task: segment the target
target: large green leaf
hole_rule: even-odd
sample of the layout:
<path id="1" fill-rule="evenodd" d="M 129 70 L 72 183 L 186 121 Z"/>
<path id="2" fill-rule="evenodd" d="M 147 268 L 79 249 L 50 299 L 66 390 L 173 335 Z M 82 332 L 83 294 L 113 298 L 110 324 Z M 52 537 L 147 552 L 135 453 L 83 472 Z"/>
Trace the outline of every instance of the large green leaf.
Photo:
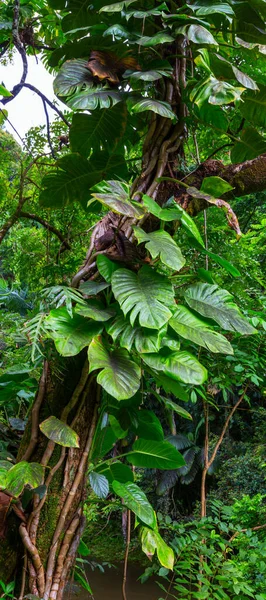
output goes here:
<path id="1" fill-rule="evenodd" d="M 134 232 L 139 243 L 145 243 L 145 247 L 150 253 L 153 259 L 157 258 L 159 256 L 162 263 L 176 271 L 180 270 L 185 265 L 185 259 L 180 249 L 171 236 L 166 231 L 162 230 L 154 231 L 156 232 L 147 233 L 139 227 L 134 227 Z"/>
<path id="2" fill-rule="evenodd" d="M 119 268 L 120 268 L 120 265 L 115 262 L 111 261 L 107 256 L 101 254 L 99 255 L 98 255 L 96 259 L 97 267 L 101 276 L 110 284 L 113 273 Z"/>
<path id="3" fill-rule="evenodd" d="M 196 103 L 201 108 L 205 101 L 213 105 L 221 106 L 222 105 L 226 105 L 240 99 L 241 95 L 245 88 L 240 88 L 232 85 L 226 81 L 220 80 L 212 76 L 211 76 L 206 79 L 202 81 L 202 79 L 194 86 L 190 96 L 191 101 Z"/>
<path id="4" fill-rule="evenodd" d="M 131 452 L 127 456 L 128 461 L 135 466 L 140 467 L 144 467 L 152 469 L 174 469 L 184 465 L 185 462 L 180 452 L 173 447 L 169 442 L 138 439 L 134 444 Z"/>
<path id="5" fill-rule="evenodd" d="M 133 113 L 141 113 L 145 111 L 151 111 L 156 113 L 163 117 L 168 118 L 172 120 L 176 120 L 176 115 L 171 109 L 170 104 L 166 102 L 160 101 L 150 98 L 142 98 L 141 100 L 134 102 L 131 98 L 129 105 L 129 110 Z"/>
<path id="6" fill-rule="evenodd" d="M 165 331 L 161 332 L 157 330 L 151 331 L 153 330 L 140 327 L 132 327 L 127 319 L 120 315 L 109 325 L 108 323 L 108 334 L 111 335 L 114 341 L 119 341 L 120 346 L 125 348 L 130 352 L 134 344 L 138 353 L 155 352 L 160 349 L 162 338 L 164 337 Z"/>
<path id="7" fill-rule="evenodd" d="M 221 2 L 219 3 L 214 3 L 203 5 L 199 7 L 197 7 L 197 1 L 196 3 L 196 15 L 198 16 L 202 16 L 204 17 L 209 15 L 211 16 L 214 14 L 219 14 L 228 16 L 233 17 L 235 13 L 232 7 L 230 4 Z M 192 5 L 192 10 L 195 10 L 193 7 Z"/>
<path id="8" fill-rule="evenodd" d="M 244 102 L 241 103 L 239 107 L 242 115 L 249 121 L 258 126 L 265 128 L 266 126 L 266 86 L 260 85 L 260 90 L 255 93 L 247 92 L 243 98 Z"/>
<path id="9" fill-rule="evenodd" d="M 130 311 L 130 320 L 132 327 L 137 317 L 139 317 L 139 322 L 142 327 L 153 328 L 161 328 L 172 316 L 168 307 L 174 305 L 174 297 L 172 285 L 167 278 L 159 274 L 146 265 L 139 270 L 137 274 L 125 269 L 120 269 L 115 272 L 112 277 L 112 287 L 115 298 L 117 299 L 123 312 L 126 316 Z"/>
<path id="10" fill-rule="evenodd" d="M 137 218 L 141 218 L 144 214 L 143 208 L 137 203 L 131 200 L 129 194 L 129 186 L 123 182 L 113 180 L 109 181 L 103 181 L 95 188 L 100 190 L 91 194 L 93 200 L 91 201 L 97 200 L 105 206 L 106 206 L 114 212 L 130 217 Z"/>
<path id="11" fill-rule="evenodd" d="M 141 410 L 137 411 L 136 418 L 137 423 L 136 426 L 136 433 L 139 438 L 150 440 L 157 440 L 159 441 L 164 439 L 164 433 L 161 424 L 159 420 L 156 416 L 153 411 L 144 409 L 139 409 Z"/>
<path id="12" fill-rule="evenodd" d="M 163 31 L 159 31 L 159 32 L 152 36 L 144 36 L 138 39 L 137 42 L 138 45 L 146 47 L 151 47 L 155 46 L 159 44 L 170 43 L 174 41 L 174 38 L 168 33 Z"/>
<path id="13" fill-rule="evenodd" d="M 134 482 L 134 475 L 130 467 L 118 461 L 108 464 L 105 463 L 96 468 L 96 471 L 104 475 L 107 479 L 110 484 L 115 480 L 121 483 Z"/>
<path id="14" fill-rule="evenodd" d="M 110 309 L 105 308 L 103 304 L 100 300 L 93 300 L 89 299 L 82 305 L 77 305 L 75 311 L 76 313 L 85 317 L 91 318 L 96 321 L 108 321 L 111 317 L 115 315 L 115 311 Z"/>
<path id="15" fill-rule="evenodd" d="M 237 331 L 245 335 L 257 333 L 256 331 L 247 321 L 243 316 L 241 312 L 233 300 L 233 296 L 226 290 L 220 288 L 216 285 L 212 285 L 205 283 L 199 283 L 192 286 L 185 292 L 185 298 L 190 307 L 206 317 L 214 320 L 223 328 L 230 331 Z"/>
<path id="16" fill-rule="evenodd" d="M 156 394 L 156 396 L 163 404 L 167 409 L 172 411 L 176 413 L 180 416 L 187 419 L 192 420 L 192 418 L 191 414 L 182 407 L 178 405 L 172 400 L 164 397 L 158 394 Z"/>
<path id="17" fill-rule="evenodd" d="M 166 544 L 161 536 L 158 531 L 151 530 L 146 527 L 143 527 L 141 533 L 141 538 L 142 548 L 143 552 L 147 555 L 149 559 L 153 556 L 156 549 L 158 559 L 160 563 L 164 568 L 172 570 L 174 565 L 174 552 L 172 548 Z"/>
<path id="18" fill-rule="evenodd" d="M 112 149 L 116 146 L 123 136 L 125 132 L 127 121 L 127 110 L 125 104 L 116 105 L 111 108 L 97 109 L 90 115 L 77 113 L 73 115 L 72 125 L 70 131 L 70 144 L 73 152 L 77 152 L 86 157 L 90 155 L 91 150 L 100 150 L 102 146 L 107 149 Z"/>
<path id="19" fill-rule="evenodd" d="M 233 190 L 233 188 L 228 182 L 217 176 L 210 176 L 204 178 L 201 185 L 200 191 L 204 192 L 213 196 L 216 198 L 220 197 L 226 193 L 232 190 Z"/>
<path id="20" fill-rule="evenodd" d="M 28 485 L 32 488 L 38 487 L 42 482 L 44 474 L 44 467 L 36 462 L 29 463 L 25 461 L 21 461 L 15 465 L 7 472 L 6 483 L 6 488 L 13 496 L 18 497 L 22 492 L 25 486 Z"/>
<path id="21" fill-rule="evenodd" d="M 93 86 L 93 78 L 91 72 L 87 67 L 87 61 L 84 59 L 75 59 L 77 60 L 68 61 L 64 63 L 54 81 L 54 91 L 56 95 L 63 96 L 67 96 L 74 93 L 77 89 L 81 88 L 84 84 L 88 84 L 89 86 Z"/>
<path id="22" fill-rule="evenodd" d="M 244 162 L 248 160 L 251 160 L 264 153 L 266 153 L 266 140 L 260 135 L 258 131 L 250 127 L 246 127 L 242 132 L 239 141 L 235 143 L 235 144 L 231 151 L 231 162 L 236 163 Z"/>
<path id="23" fill-rule="evenodd" d="M 208 327 L 206 323 L 197 317 L 189 310 L 185 306 L 178 305 L 173 317 L 169 322 L 172 328 L 181 336 L 215 353 L 233 354 L 233 348 L 227 339 L 222 335 Z"/>
<path id="24" fill-rule="evenodd" d="M 191 25 L 177 28 L 176 32 L 186 35 L 189 40 L 194 43 L 203 45 L 207 44 L 216 45 L 217 47 L 217 42 L 211 33 L 206 28 L 201 25 L 195 24 Z"/>
<path id="25" fill-rule="evenodd" d="M 88 352 L 88 356 L 90 365 L 90 373 L 94 370 L 102 369 L 97 377 L 97 381 L 107 392 L 118 400 L 126 399 L 131 397 L 139 390 L 141 371 L 137 364 L 130 360 L 128 352 L 123 349 L 119 349 L 109 352 L 99 337 L 91 342 Z"/>
<path id="26" fill-rule="evenodd" d="M 57 161 L 58 171 L 52 171 L 43 178 L 43 185 L 45 189 L 40 193 L 40 203 L 43 207 L 54 208 L 60 208 L 75 201 L 79 201 L 85 209 L 88 202 L 91 197 L 90 188 L 105 177 L 109 173 L 117 173 L 118 176 L 125 176 L 127 170 L 125 160 L 123 155 L 110 155 L 104 151 L 97 153 L 93 153 L 89 160 L 76 153 L 68 154 Z"/>
<path id="27" fill-rule="evenodd" d="M 97 429 L 97 433 L 95 438 L 93 442 L 92 452 L 90 457 L 93 461 L 98 460 L 103 457 L 112 449 L 114 445 L 117 440 L 117 437 L 113 430 L 110 426 L 105 426 L 105 427 Z"/>
<path id="28" fill-rule="evenodd" d="M 126 483 L 121 483 L 114 480 L 112 484 L 113 489 L 115 493 L 123 499 L 125 506 L 134 512 L 134 513 L 142 522 L 147 524 L 150 528 L 156 528 L 157 523 L 155 513 L 144 492 L 135 484 L 130 482 Z"/>
<path id="29" fill-rule="evenodd" d="M 108 109 L 115 105 L 123 100 L 123 95 L 119 91 L 105 87 L 100 86 L 94 87 L 87 85 L 85 89 L 81 91 L 77 91 L 74 95 L 63 100 L 72 110 L 91 110 L 107 108 Z"/>
<path id="30" fill-rule="evenodd" d="M 185 402 L 189 401 L 189 395 L 185 388 L 178 381 L 174 380 L 161 372 L 157 373 L 151 370 L 151 372 L 154 378 L 158 388 L 163 388 L 165 392 L 171 394 L 175 397 Z"/>
<path id="31" fill-rule="evenodd" d="M 40 429 L 45 436 L 49 439 L 60 445 L 65 447 L 78 448 L 79 446 L 79 437 L 77 433 L 70 427 L 65 423 L 60 420 L 54 416 L 51 416 L 40 424 Z"/>
<path id="32" fill-rule="evenodd" d="M 109 483 L 107 479 L 104 475 L 94 471 L 89 473 L 89 478 L 90 484 L 95 494 L 100 498 L 106 498 L 109 492 Z"/>
<path id="33" fill-rule="evenodd" d="M 72 356 L 78 354 L 84 347 L 88 346 L 94 336 L 99 334 L 102 329 L 101 323 L 94 322 L 76 314 L 71 318 L 66 308 L 62 307 L 51 311 L 45 322 L 48 337 L 54 340 L 56 348 L 61 355 L 66 356 Z"/>
<path id="34" fill-rule="evenodd" d="M 183 351 L 170 351 L 166 353 L 161 351 L 160 353 L 154 354 L 143 354 L 142 359 L 148 366 L 156 371 L 162 371 L 167 376 L 182 382 L 197 385 L 201 385 L 207 378 L 207 372 L 205 368 L 194 356 L 187 352 Z"/>
<path id="35" fill-rule="evenodd" d="M 196 225 L 191 217 L 187 214 L 185 210 L 174 201 L 168 201 L 164 207 L 160 207 L 150 196 L 144 195 L 142 200 L 144 206 L 150 213 L 154 215 L 159 219 L 163 221 L 169 221 L 180 220 L 185 229 L 204 247 L 204 243 Z"/>

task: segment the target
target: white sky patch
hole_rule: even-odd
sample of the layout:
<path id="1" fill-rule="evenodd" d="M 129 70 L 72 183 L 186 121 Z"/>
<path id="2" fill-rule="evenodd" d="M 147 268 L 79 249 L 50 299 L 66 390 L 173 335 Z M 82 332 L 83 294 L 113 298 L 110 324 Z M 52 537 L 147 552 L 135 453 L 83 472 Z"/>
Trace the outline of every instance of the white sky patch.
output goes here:
<path id="1" fill-rule="evenodd" d="M 43 105 L 41 98 L 29 89 L 24 88 L 14 99 L 4 106 L 0 104 L 1 108 L 8 110 L 8 117 L 11 122 L 22 138 L 31 127 L 46 124 L 46 120 Z M 28 56 L 28 71 L 27 82 L 33 85 L 37 88 L 50 100 L 54 102 L 56 98 L 53 91 L 53 76 L 47 71 L 38 56 L 38 65 L 34 56 Z M 22 73 L 22 61 L 20 56 L 17 52 L 14 56 L 13 63 L 5 67 L 0 64 L 0 83 L 3 83 L 7 89 L 11 90 L 20 80 Z M 11 133 L 21 145 L 21 142 L 8 122 L 5 122 L 5 129 Z M 55 118 L 56 114 L 47 104 L 47 106 L 50 122 Z M 62 111 L 66 109 L 66 106 L 57 100 L 57 107 Z"/>

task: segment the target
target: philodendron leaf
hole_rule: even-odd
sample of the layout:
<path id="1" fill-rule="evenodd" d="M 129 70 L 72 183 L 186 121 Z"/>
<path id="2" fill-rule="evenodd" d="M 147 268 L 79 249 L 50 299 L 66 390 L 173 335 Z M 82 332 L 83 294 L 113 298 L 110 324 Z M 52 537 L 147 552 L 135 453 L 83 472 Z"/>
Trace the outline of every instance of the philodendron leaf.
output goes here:
<path id="1" fill-rule="evenodd" d="M 114 480 L 112 484 L 113 489 L 115 493 L 123 499 L 125 506 L 134 512 L 135 515 L 143 522 L 153 529 L 157 527 L 156 516 L 154 510 L 148 500 L 144 492 L 135 484 L 130 482 L 126 483 L 121 483 L 115 480 Z"/>
<path id="2" fill-rule="evenodd" d="M 166 408 L 176 413 L 180 416 L 187 419 L 192 420 L 192 418 L 191 414 L 182 407 L 178 405 L 172 400 L 164 397 L 156 393 L 156 397 L 163 403 Z"/>
<path id="3" fill-rule="evenodd" d="M 244 118 L 251 122 L 260 127 L 265 128 L 266 124 L 266 86 L 260 85 L 260 90 L 255 93 L 250 91 L 244 96 L 243 101 L 239 107 L 240 111 Z"/>
<path id="4" fill-rule="evenodd" d="M 106 281 L 106 282 L 111 283 L 111 279 L 113 274 L 116 270 L 120 268 L 120 266 L 116 263 L 110 260 L 107 256 L 101 254 L 97 256 L 96 261 L 99 272 Z"/>
<path id="5" fill-rule="evenodd" d="M 7 473 L 12 467 L 12 463 L 6 460 L 0 460 L 0 489 L 6 489 L 7 485 L 6 486 L 7 478 Z"/>
<path id="6" fill-rule="evenodd" d="M 91 194 L 93 200 L 89 201 L 88 206 L 95 200 L 97 200 L 109 208 L 114 212 L 130 217 L 139 218 L 143 217 L 144 211 L 140 204 L 130 200 L 128 185 L 119 181 L 111 180 L 102 182 L 94 188 L 95 192 Z"/>
<path id="7" fill-rule="evenodd" d="M 127 461 L 135 466 L 156 469 L 174 469 L 183 466 L 185 462 L 181 453 L 172 446 L 169 442 L 163 441 L 157 441 L 141 439 L 138 439 L 134 444 L 131 452 L 127 456 Z"/>
<path id="8" fill-rule="evenodd" d="M 6 479 L 6 488 L 13 496 L 18 497 L 22 492 L 25 486 L 28 485 L 33 488 L 38 487 L 42 483 L 44 472 L 44 467 L 36 462 L 29 463 L 25 461 L 21 461 L 15 465 L 8 471 Z"/>
<path id="9" fill-rule="evenodd" d="M 134 232 L 139 243 L 145 243 L 145 247 L 150 253 L 153 259 L 160 257 L 161 262 L 170 268 L 176 271 L 180 270 L 185 265 L 185 259 L 180 249 L 171 236 L 166 231 L 162 230 L 154 231 L 156 232 L 147 233 L 139 227 L 134 227 Z"/>
<path id="10" fill-rule="evenodd" d="M 56 348 L 61 355 L 66 356 L 72 356 L 78 354 L 84 347 L 88 346 L 94 336 L 99 334 L 102 329 L 101 323 L 86 319 L 86 318 L 75 313 L 72 319 L 64 306 L 62 307 L 51 311 L 45 322 L 48 337 L 54 340 Z"/>
<path id="11" fill-rule="evenodd" d="M 206 323 L 196 316 L 184 306 L 178 305 L 172 319 L 169 322 L 170 326 L 181 336 L 215 353 L 233 354 L 233 349 L 229 341 L 224 336 L 210 328 Z"/>
<path id="12" fill-rule="evenodd" d="M 113 351 L 109 351 L 104 345 L 100 338 L 95 338 L 91 343 L 88 351 L 88 355 L 90 366 L 90 372 L 98 369 L 102 369 L 97 378 L 97 382 L 112 396 L 119 400 L 130 398 L 136 393 L 139 388 L 141 373 L 140 367 L 134 362 L 130 360 L 128 352 L 123 349 L 117 349 Z"/>
<path id="13" fill-rule="evenodd" d="M 108 334 L 112 337 L 114 341 L 119 341 L 120 346 L 125 348 L 130 352 L 134 344 L 138 353 L 155 352 L 160 349 L 162 339 L 164 334 L 157 330 L 152 331 L 152 330 L 141 327 L 132 327 L 126 318 L 120 315 L 107 327 Z"/>
<path id="14" fill-rule="evenodd" d="M 230 191 L 234 189 L 233 188 L 228 182 L 217 176 L 211 176 L 209 177 L 205 177 L 203 180 L 200 190 L 201 191 L 217 198 Z"/>
<path id="15" fill-rule="evenodd" d="M 119 461 L 113 463 L 107 464 L 106 463 L 96 468 L 96 471 L 104 475 L 110 484 L 115 480 L 121 483 L 134 482 L 134 477 L 133 472 L 129 466 L 124 464 Z"/>
<path id="16" fill-rule="evenodd" d="M 149 558 L 154 555 L 156 549 L 158 559 L 161 565 L 167 569 L 172 570 L 174 565 L 174 554 L 173 549 L 166 544 L 161 536 L 158 531 L 154 531 L 147 528 L 148 527 L 142 527 L 141 537 L 142 549 Z"/>
<path id="17" fill-rule="evenodd" d="M 40 424 L 40 429 L 45 436 L 49 439 L 62 446 L 66 447 L 79 448 L 79 437 L 77 433 L 70 427 L 65 423 L 60 420 L 54 416 L 51 416 Z"/>
<path id="18" fill-rule="evenodd" d="M 109 483 L 106 477 L 102 474 L 98 473 L 94 471 L 89 474 L 89 478 L 90 484 L 95 494 L 100 498 L 106 498 L 109 492 Z"/>
<path id="19" fill-rule="evenodd" d="M 172 317 L 171 312 L 168 307 L 174 305 L 174 295 L 172 286 L 166 277 L 159 274 L 147 266 L 143 266 L 137 274 L 125 269 L 119 269 L 113 274 L 111 283 L 114 295 L 118 301 L 123 312 L 126 316 L 130 311 L 130 323 L 133 326 L 137 317 L 139 317 L 139 322 L 141 326 L 153 329 L 159 329 Z"/>
<path id="20" fill-rule="evenodd" d="M 170 203 L 169 200 L 164 207 L 160 207 L 150 196 L 144 195 L 142 201 L 144 206 L 150 213 L 154 215 L 159 219 L 163 221 L 170 221 L 179 220 L 187 231 L 189 233 L 204 247 L 204 243 L 199 231 L 195 223 L 191 217 L 187 214 L 185 210 L 174 201 Z"/>
<path id="21" fill-rule="evenodd" d="M 194 356 L 187 352 L 183 351 L 169 351 L 169 353 L 160 352 L 156 354 L 143 354 L 142 357 L 143 362 L 156 371 L 160 372 L 161 371 L 170 378 L 196 385 L 201 385 L 207 378 L 207 372 L 205 368 Z"/>
<path id="22" fill-rule="evenodd" d="M 146 111 L 151 111 L 163 117 L 168 118 L 175 121 L 177 118 L 175 113 L 171 110 L 171 106 L 169 103 L 152 99 L 153 98 L 142 98 L 142 99 L 134 103 L 131 98 L 130 102 L 129 107 L 130 112 L 135 113 L 140 113 Z"/>
<path id="23" fill-rule="evenodd" d="M 251 127 L 247 127 L 242 130 L 239 140 L 236 142 L 231 151 L 231 161 L 234 163 L 238 163 L 243 162 L 247 160 L 251 160 L 262 154 L 266 153 L 266 142 L 264 137 L 255 129 Z"/>
<path id="24" fill-rule="evenodd" d="M 240 333 L 247 335 L 253 334 L 257 332 L 255 328 L 251 326 L 241 313 L 241 312 L 233 300 L 233 296 L 226 290 L 220 288 L 216 285 L 212 285 L 205 283 L 199 283 L 192 286 L 185 292 L 185 298 L 190 307 L 198 312 L 205 317 L 215 320 L 223 329 L 231 331 L 237 331 Z"/>
<path id="25" fill-rule="evenodd" d="M 103 304 L 98 300 L 88 300 L 82 305 L 77 305 L 75 310 L 76 314 L 82 315 L 82 316 L 91 318 L 96 321 L 108 321 L 111 317 L 115 315 L 115 311 L 105 308 Z"/>

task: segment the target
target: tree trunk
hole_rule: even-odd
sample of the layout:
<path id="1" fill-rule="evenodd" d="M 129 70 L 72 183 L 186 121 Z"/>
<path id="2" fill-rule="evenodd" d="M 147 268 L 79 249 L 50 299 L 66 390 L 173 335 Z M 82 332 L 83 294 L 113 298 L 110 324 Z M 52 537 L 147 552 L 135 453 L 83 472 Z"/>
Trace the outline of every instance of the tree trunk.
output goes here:
<path id="1" fill-rule="evenodd" d="M 24 560 L 24 567 L 21 579 L 20 598 L 28 591 L 40 597 L 58 599 L 62 597 L 64 586 L 75 558 L 77 549 L 84 527 L 85 522 L 82 511 L 82 506 L 86 491 L 86 474 L 88 458 L 96 425 L 98 410 L 98 392 L 96 382 L 89 374 L 89 367 L 85 351 L 77 357 L 61 361 L 51 360 L 44 370 L 46 374 L 42 379 L 33 407 L 32 416 L 24 435 L 17 460 L 26 458 L 32 462 L 38 462 L 45 466 L 44 483 L 47 487 L 48 495 L 41 499 L 36 494 L 30 509 L 25 514 L 26 522 L 21 521 L 13 514 L 9 516 L 6 538 L 1 546 L 0 579 L 6 580 L 11 577 L 17 560 L 17 567 L 19 573 Z M 39 432 L 39 423 L 52 415 L 70 424 L 79 435 L 80 445 L 77 449 L 60 447 L 40 434 L 36 437 L 36 426 Z M 40 392 L 42 397 L 38 421 L 34 417 L 34 409 L 40 402 Z M 19 543 L 19 550 L 17 558 L 17 543 L 14 543 L 14 535 Z M 26 451 L 32 445 L 31 457 Z M 35 438 L 35 443 L 30 442 Z"/>

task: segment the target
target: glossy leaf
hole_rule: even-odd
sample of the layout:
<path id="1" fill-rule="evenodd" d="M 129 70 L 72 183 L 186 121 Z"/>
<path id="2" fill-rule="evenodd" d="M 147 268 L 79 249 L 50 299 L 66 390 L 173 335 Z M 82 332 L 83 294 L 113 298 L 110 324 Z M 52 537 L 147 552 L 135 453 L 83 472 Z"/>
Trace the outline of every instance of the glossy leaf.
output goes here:
<path id="1" fill-rule="evenodd" d="M 132 397 L 138 390 L 140 383 L 141 370 L 137 364 L 130 360 L 128 352 L 123 349 L 119 349 L 109 352 L 99 337 L 91 342 L 88 352 L 88 357 L 90 365 L 90 372 L 95 370 L 102 369 L 97 377 L 97 381 L 107 392 L 118 400 L 122 400 Z"/>
<path id="2" fill-rule="evenodd" d="M 94 439 L 91 456 L 90 458 L 93 460 L 98 460 L 103 457 L 112 449 L 114 445 L 117 440 L 117 438 L 114 432 L 110 426 L 106 426 L 99 430 L 98 428 L 96 438 Z"/>
<path id="3" fill-rule="evenodd" d="M 197 317 L 184 306 L 178 305 L 173 317 L 169 322 L 170 326 L 181 336 L 215 353 L 233 354 L 233 349 L 230 343 L 224 336 L 207 326 L 206 323 Z"/>
<path id="4" fill-rule="evenodd" d="M 217 198 L 230 191 L 234 189 L 233 188 L 228 182 L 217 176 L 212 176 L 208 177 L 205 177 L 202 182 L 200 190 Z"/>
<path id="5" fill-rule="evenodd" d="M 115 480 L 121 483 L 134 482 L 134 475 L 130 467 L 118 461 L 108 464 L 104 464 L 98 467 L 97 468 L 97 472 L 104 474 L 104 475 L 110 484 Z"/>
<path id="6" fill-rule="evenodd" d="M 242 132 L 239 141 L 235 143 L 235 144 L 231 151 L 231 159 L 233 163 L 238 163 L 255 158 L 261 154 L 266 153 L 266 142 L 264 138 L 260 135 L 258 131 L 250 127 L 246 127 Z"/>
<path id="7" fill-rule="evenodd" d="M 96 321 L 103 322 L 108 320 L 115 315 L 115 311 L 105 308 L 103 304 L 98 300 L 87 300 L 85 305 L 76 305 L 75 313 L 85 317 L 90 318 Z"/>
<path id="8" fill-rule="evenodd" d="M 112 287 L 115 298 L 117 299 L 124 314 L 130 313 L 130 323 L 133 326 L 137 317 L 139 317 L 139 322 L 142 327 L 153 328 L 161 328 L 171 317 L 171 313 L 168 307 L 174 304 L 174 299 L 172 286 L 168 279 L 146 266 L 143 266 L 137 274 L 125 269 L 120 269 L 115 272 L 112 277 Z"/>
<path id="9" fill-rule="evenodd" d="M 211 33 L 206 28 L 201 25 L 194 24 L 176 29 L 177 33 L 182 33 L 187 36 L 188 39 L 193 43 L 202 45 L 206 44 L 217 45 L 217 42 Z"/>
<path id="10" fill-rule="evenodd" d="M 166 356 L 163 352 L 156 354 L 143 354 L 142 356 L 143 362 L 156 371 L 162 371 L 167 376 L 182 382 L 197 385 L 201 385 L 207 378 L 207 372 L 204 366 L 200 364 L 196 358 L 188 352 L 182 351 L 170 351 Z"/>
<path id="11" fill-rule="evenodd" d="M 158 441 L 138 439 L 134 444 L 132 450 L 127 457 L 128 461 L 135 466 L 156 469 L 172 469 L 177 468 L 185 464 L 182 455 L 169 443 L 165 441 Z"/>
<path id="12" fill-rule="evenodd" d="M 150 528 L 156 528 L 156 518 L 155 513 L 144 492 L 135 484 L 130 482 L 124 484 L 114 480 L 112 483 L 112 486 L 115 493 L 123 499 L 125 506 L 134 512 L 134 513 L 142 522 L 147 524 Z"/>
<path id="13" fill-rule="evenodd" d="M 50 440 L 64 447 L 77 448 L 79 447 L 79 437 L 77 433 L 70 427 L 65 423 L 60 420 L 54 416 L 51 416 L 40 424 L 40 429 L 45 436 Z"/>
<path id="14" fill-rule="evenodd" d="M 6 483 L 6 488 L 13 496 L 18 497 L 22 492 L 25 486 L 28 485 L 32 488 L 38 487 L 42 482 L 44 474 L 44 467 L 36 462 L 29 463 L 25 461 L 21 461 L 15 465 L 7 472 Z"/>
<path id="15" fill-rule="evenodd" d="M 167 409 L 172 411 L 179 415 L 180 417 L 192 420 L 192 418 L 191 414 L 182 407 L 178 405 L 172 400 L 159 395 L 157 396 L 163 404 Z"/>
<path id="16" fill-rule="evenodd" d="M 159 350 L 164 333 L 160 333 L 157 329 L 153 331 L 142 327 L 132 327 L 127 319 L 120 315 L 107 327 L 108 334 L 112 337 L 114 341 L 119 341 L 120 346 L 127 349 L 130 352 L 134 344 L 136 349 L 139 353 L 154 352 Z"/>
<path id="17" fill-rule="evenodd" d="M 120 268 L 118 264 L 110 260 L 107 256 L 101 254 L 97 256 L 96 261 L 99 272 L 104 279 L 110 284 L 113 273 L 119 268 Z"/>
<path id="18" fill-rule="evenodd" d="M 154 553 L 156 549 L 157 555 L 159 561 L 161 565 L 167 569 L 172 570 L 174 565 L 174 552 L 172 548 L 166 544 L 161 536 L 158 531 L 153 531 L 143 526 L 141 536 L 142 549 L 146 555 L 150 558 Z"/>
<path id="19" fill-rule="evenodd" d="M 235 331 L 247 335 L 256 333 L 256 331 L 246 320 L 233 300 L 233 296 L 227 291 L 218 287 L 217 285 L 212 285 L 205 283 L 199 283 L 190 287 L 185 293 L 185 298 L 190 307 L 206 317 L 215 320 L 224 330 Z"/>
<path id="20" fill-rule="evenodd" d="M 76 314 L 71 318 L 65 307 L 62 307 L 51 311 L 45 322 L 48 337 L 54 340 L 57 351 L 64 356 L 73 356 L 79 353 L 84 347 L 88 346 L 94 336 L 99 334 L 102 329 L 102 324 L 87 319 L 80 315 Z"/>
<path id="21" fill-rule="evenodd" d="M 75 59 L 77 60 L 68 61 L 64 63 L 54 81 L 54 91 L 56 95 L 63 96 L 67 96 L 74 93 L 78 89 L 82 87 L 82 85 L 87 84 L 91 86 L 93 85 L 93 80 L 92 75 L 87 66 L 87 62 L 83 59 Z"/>
<path id="22" fill-rule="evenodd" d="M 78 152 L 83 156 L 88 157 L 92 149 L 94 150 L 100 150 L 102 146 L 111 150 L 116 146 L 123 136 L 125 132 L 127 121 L 127 114 L 126 105 L 116 105 L 109 109 L 97 109 L 90 115 L 77 113 L 73 115 L 72 125 L 70 131 L 70 143 L 72 152 Z"/>
<path id="23" fill-rule="evenodd" d="M 136 418 L 137 420 L 136 433 L 140 438 L 150 440 L 160 441 L 164 439 L 164 433 L 161 424 L 159 420 L 156 416 L 153 411 L 149 410 L 142 409 L 137 412 Z"/>
<path id="24" fill-rule="evenodd" d="M 105 498 L 108 496 L 109 490 L 109 483 L 106 477 L 102 474 L 101 474 L 94 471 L 89 473 L 89 479 L 91 487 L 95 494 L 100 498 Z"/>
<path id="25" fill-rule="evenodd" d="M 91 194 L 92 198 L 99 201 L 101 203 L 106 206 L 114 212 L 130 217 L 135 218 L 140 218 L 144 215 L 144 211 L 142 207 L 134 201 L 130 200 L 129 193 L 129 189 L 127 185 L 122 183 L 119 181 L 103 181 L 98 187 L 101 189 Z"/>
<path id="26" fill-rule="evenodd" d="M 166 231 L 162 230 L 154 231 L 156 232 L 147 233 L 139 227 L 134 227 L 134 232 L 139 243 L 145 243 L 145 246 L 153 259 L 160 257 L 161 262 L 170 268 L 178 271 L 185 265 L 185 259 L 180 249 L 171 236 Z"/>
<path id="27" fill-rule="evenodd" d="M 174 41 L 174 39 L 171 35 L 166 32 L 162 31 L 161 31 L 152 36 L 144 36 L 140 38 L 137 41 L 138 46 L 151 47 L 158 45 L 159 44 L 170 43 Z"/>
<path id="28" fill-rule="evenodd" d="M 239 106 L 242 116 L 255 125 L 265 128 L 266 126 L 266 86 L 260 85 L 260 90 L 255 93 L 247 92 L 243 98 L 244 102 Z"/>
<path id="29" fill-rule="evenodd" d="M 91 110 L 109 108 L 114 106 L 118 103 L 122 102 L 123 98 L 119 91 L 113 90 L 108 87 L 104 88 L 102 86 L 94 87 L 87 85 L 86 89 L 77 92 L 73 95 L 64 99 L 65 103 L 73 110 Z"/>
<path id="30" fill-rule="evenodd" d="M 200 80 L 200 82 L 194 86 L 190 96 L 191 101 L 196 103 L 201 108 L 205 101 L 213 105 L 221 106 L 229 104 L 239 99 L 245 88 L 236 87 L 225 81 L 217 79 L 211 76 L 204 80 L 205 81 Z"/>
<path id="31" fill-rule="evenodd" d="M 129 109 L 131 113 L 141 113 L 147 111 L 151 111 L 163 117 L 168 118 L 172 120 L 176 120 L 176 114 L 172 111 L 169 103 L 152 99 L 153 98 L 144 98 L 134 103 L 131 99 Z"/>
<path id="32" fill-rule="evenodd" d="M 173 202 L 169 202 L 164 207 L 160 207 L 150 196 L 144 195 L 142 201 L 143 199 L 143 204 L 148 211 L 159 219 L 163 221 L 169 221 L 180 220 L 185 229 L 204 247 L 204 243 L 196 225 L 191 217 L 187 214 L 185 210 L 174 201 Z"/>

